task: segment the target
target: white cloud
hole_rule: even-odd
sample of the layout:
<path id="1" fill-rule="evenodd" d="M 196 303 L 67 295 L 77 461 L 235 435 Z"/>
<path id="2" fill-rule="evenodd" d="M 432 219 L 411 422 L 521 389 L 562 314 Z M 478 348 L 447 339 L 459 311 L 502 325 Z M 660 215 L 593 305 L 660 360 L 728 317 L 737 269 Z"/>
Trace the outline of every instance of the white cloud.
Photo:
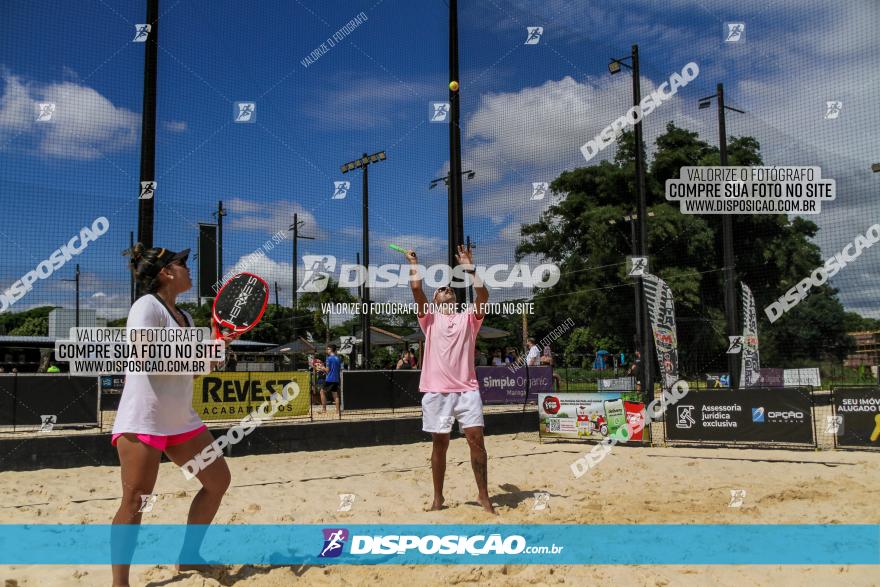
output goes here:
<path id="1" fill-rule="evenodd" d="M 177 133 L 185 132 L 187 129 L 187 123 L 184 121 L 166 121 L 162 124 L 166 130 L 170 132 Z"/>
<path id="2" fill-rule="evenodd" d="M 268 202 L 260 202 L 238 198 L 233 198 L 225 202 L 229 211 L 229 220 L 225 227 L 236 230 L 259 231 L 269 235 L 279 231 L 287 232 L 294 220 L 294 213 L 296 213 L 299 221 L 303 222 L 300 228 L 300 235 L 313 237 L 317 240 L 323 240 L 327 238 L 327 233 L 321 228 L 312 212 L 304 208 L 301 204 L 285 200 L 279 200 Z"/>
<path id="3" fill-rule="evenodd" d="M 52 157 L 84 160 L 95 159 L 112 152 L 133 148 L 136 144 L 141 116 L 124 108 L 115 106 L 112 102 L 93 89 L 73 81 L 45 84 L 24 81 L 22 77 L 14 75 L 6 68 L 0 68 L 0 73 L 5 85 L 0 102 L 0 148 L 5 148 L 29 138 L 38 153 Z M 50 122 L 36 122 L 37 103 L 55 103 L 55 110 Z"/>

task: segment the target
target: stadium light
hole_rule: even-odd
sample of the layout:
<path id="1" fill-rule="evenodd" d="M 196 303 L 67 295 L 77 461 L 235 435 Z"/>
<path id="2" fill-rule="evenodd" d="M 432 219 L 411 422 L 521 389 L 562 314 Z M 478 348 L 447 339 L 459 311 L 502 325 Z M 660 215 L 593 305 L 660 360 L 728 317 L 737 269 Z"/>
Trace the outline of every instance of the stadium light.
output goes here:
<path id="1" fill-rule="evenodd" d="M 359 158 L 341 165 L 341 170 L 343 174 L 358 168 L 363 168 L 362 195 L 362 241 L 364 266 L 369 268 L 369 249 L 368 194 L 368 166 L 374 163 L 387 160 L 385 150 L 370 155 L 365 153 Z M 370 354 L 370 316 L 368 311 L 363 314 L 364 324 L 363 332 L 364 352 L 364 362 L 365 368 L 369 368 Z M 363 302 L 369 306 L 370 301 L 368 284 L 366 282 L 363 287 Z"/>
<path id="2" fill-rule="evenodd" d="M 641 366 L 642 399 L 646 405 L 653 400 L 653 364 L 651 357 L 653 350 L 653 342 L 644 291 L 644 284 L 641 278 L 636 279 L 636 346 L 641 348 L 642 361 Z M 633 233 L 633 251 L 636 256 L 648 256 L 647 237 L 647 201 L 644 154 L 643 122 L 639 120 L 634 126 L 636 187 L 637 209 L 640 214 L 633 217 L 638 219 L 638 231 Z M 621 58 L 610 58 L 609 73 L 613 75 L 620 72 L 622 66 L 632 71 L 632 85 L 633 105 L 638 108 L 641 102 L 639 46 L 633 43 L 629 56 Z M 631 222 L 631 228 L 635 230 L 635 222 Z M 623 62 L 630 59 L 631 66 Z"/>
<path id="3" fill-rule="evenodd" d="M 735 269 L 736 257 L 734 252 L 732 218 L 731 214 L 722 214 L 722 221 L 723 269 L 724 281 L 724 297 L 728 336 L 738 335 L 739 331 L 737 317 L 736 274 Z M 715 95 L 699 99 L 699 108 L 703 109 L 708 107 L 715 98 L 718 108 L 719 142 L 720 166 L 728 166 L 726 120 L 725 111 L 730 110 L 744 114 L 744 111 L 725 105 L 723 84 L 718 82 Z M 728 357 L 728 369 L 730 373 L 730 384 L 732 390 L 738 388 L 740 383 L 739 356 L 731 353 Z"/>
<path id="4" fill-rule="evenodd" d="M 621 66 L 625 67 L 632 70 L 632 67 L 622 62 L 627 59 L 631 59 L 631 56 L 618 59 L 614 58 L 610 58 L 608 66 L 609 73 L 613 75 L 619 73 L 621 70 Z"/>
<path id="5" fill-rule="evenodd" d="M 456 246 L 461 243 L 458 243 L 454 233 L 454 218 L 455 218 L 453 206 L 452 196 L 450 188 L 450 181 L 451 171 L 444 176 L 431 180 L 429 184 L 429 189 L 433 189 L 442 182 L 447 186 L 448 208 L 448 232 L 447 236 L 448 242 L 448 262 L 450 267 L 456 267 Z M 472 170 L 461 171 L 461 176 L 469 180 L 475 178 L 475 172 Z"/>

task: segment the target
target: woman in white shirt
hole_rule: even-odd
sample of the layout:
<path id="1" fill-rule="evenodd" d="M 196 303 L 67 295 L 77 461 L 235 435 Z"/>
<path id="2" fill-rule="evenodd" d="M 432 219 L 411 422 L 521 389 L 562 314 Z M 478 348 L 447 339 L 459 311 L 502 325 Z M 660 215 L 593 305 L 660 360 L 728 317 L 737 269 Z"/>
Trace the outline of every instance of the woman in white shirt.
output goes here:
<path id="1" fill-rule="evenodd" d="M 180 467 L 213 442 L 214 438 L 192 408 L 193 376 L 181 374 L 161 375 L 128 374 L 113 427 L 112 442 L 117 448 L 120 460 L 123 495 L 120 506 L 113 520 L 113 525 L 140 525 L 145 500 L 149 500 L 157 478 L 162 453 Z M 194 325 L 190 315 L 175 306 L 177 296 L 193 287 L 186 263 L 189 250 L 176 253 L 163 248 L 146 248 L 138 242 L 129 252 L 131 269 L 145 294 L 133 304 L 128 315 L 127 328 L 186 328 Z M 193 499 L 188 516 L 184 551 L 188 564 L 178 564 L 178 570 L 189 570 L 197 567 L 191 563 L 230 483 L 230 472 L 224 459 L 221 455 L 196 475 L 202 486 Z M 114 561 L 131 561 L 136 530 L 118 528 L 113 540 Z M 129 564 L 113 564 L 113 586 L 128 586 Z"/>

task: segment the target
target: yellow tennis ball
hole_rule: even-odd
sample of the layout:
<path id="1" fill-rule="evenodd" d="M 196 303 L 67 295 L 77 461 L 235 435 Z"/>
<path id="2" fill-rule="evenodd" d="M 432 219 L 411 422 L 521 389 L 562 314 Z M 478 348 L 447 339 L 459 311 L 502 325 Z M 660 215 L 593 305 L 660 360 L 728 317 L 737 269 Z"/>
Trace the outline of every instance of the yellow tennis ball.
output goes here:
<path id="1" fill-rule="evenodd" d="M 459 88 L 459 83 L 454 80 L 449 83 L 449 87 L 451 91 L 457 91 Z"/>

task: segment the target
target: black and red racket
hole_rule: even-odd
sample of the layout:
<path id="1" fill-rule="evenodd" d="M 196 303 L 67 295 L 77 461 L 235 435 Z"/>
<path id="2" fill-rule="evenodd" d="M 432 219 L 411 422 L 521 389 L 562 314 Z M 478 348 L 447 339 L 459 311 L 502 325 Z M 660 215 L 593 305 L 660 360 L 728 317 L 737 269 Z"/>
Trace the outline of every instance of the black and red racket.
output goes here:
<path id="1" fill-rule="evenodd" d="M 218 292 L 213 305 L 213 317 L 214 329 L 217 337 L 229 340 L 240 336 L 255 327 L 262 318 L 269 299 L 270 293 L 268 284 L 260 277 L 250 273 L 240 273 L 229 279 Z"/>

